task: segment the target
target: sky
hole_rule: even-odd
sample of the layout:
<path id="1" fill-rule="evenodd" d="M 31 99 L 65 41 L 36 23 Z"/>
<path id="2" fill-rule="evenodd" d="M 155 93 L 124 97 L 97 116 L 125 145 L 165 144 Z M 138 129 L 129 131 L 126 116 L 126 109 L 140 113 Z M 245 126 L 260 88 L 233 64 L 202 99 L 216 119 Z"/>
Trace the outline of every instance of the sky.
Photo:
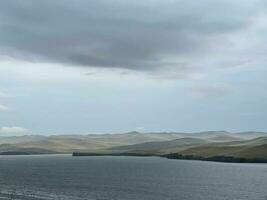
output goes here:
<path id="1" fill-rule="evenodd" d="M 267 4 L 265 0 L 224 0 L 220 1 L 208 0 L 96 0 L 88 1 L 78 0 L 74 1 L 68 0 L 14 0 L 10 1 L 0 1 L 0 136 L 35 134 L 77 134 L 100 133 L 119 133 L 131 131 L 144 132 L 161 131 L 193 132 L 211 130 L 223 130 L 235 132 L 246 131 L 267 131 L 267 19 Z"/>

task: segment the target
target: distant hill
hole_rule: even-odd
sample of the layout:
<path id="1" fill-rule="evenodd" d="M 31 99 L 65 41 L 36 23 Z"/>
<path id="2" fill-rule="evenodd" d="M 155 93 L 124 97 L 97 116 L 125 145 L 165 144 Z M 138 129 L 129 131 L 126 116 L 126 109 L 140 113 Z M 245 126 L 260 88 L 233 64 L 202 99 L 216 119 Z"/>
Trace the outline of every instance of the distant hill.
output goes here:
<path id="1" fill-rule="evenodd" d="M 3 144 L 13 144 L 25 142 L 38 141 L 46 138 L 46 136 L 34 135 L 28 135 L 24 136 L 0 136 L 0 145 Z"/>
<path id="2" fill-rule="evenodd" d="M 63 135 L 41 136 L 29 136 L 7 137 L 0 137 L 0 153 L 6 150 L 6 145 L 10 145 L 9 146 L 10 151 L 13 147 L 14 151 L 17 148 L 22 149 L 35 148 L 61 153 L 71 153 L 74 151 L 95 151 L 109 148 L 117 146 L 128 145 L 132 145 L 141 143 L 146 142 L 172 140 L 183 137 L 177 133 L 147 133 L 131 132 L 123 134 L 113 134 L 75 135 Z"/>
<path id="3" fill-rule="evenodd" d="M 184 147 L 182 148 L 193 146 L 207 143 L 207 141 L 203 139 L 195 138 L 182 138 L 178 139 L 172 140 L 171 141 L 151 142 L 144 143 L 132 145 L 122 146 L 112 148 L 110 149 L 114 151 L 129 152 L 146 152 L 162 153 L 168 151 L 169 151 L 172 149 L 179 148 Z"/>
<path id="4" fill-rule="evenodd" d="M 234 134 L 238 137 L 242 137 L 247 139 L 251 139 L 259 137 L 267 137 L 267 133 L 265 132 L 259 132 L 249 131 L 247 132 L 242 132 L 236 133 Z"/>
<path id="5" fill-rule="evenodd" d="M 220 137 L 224 136 L 236 138 L 247 139 L 251 139 L 259 137 L 263 137 L 267 136 L 267 133 L 265 132 L 259 132 L 251 131 L 243 132 L 233 133 L 225 131 L 204 131 L 206 132 L 189 133 L 188 136 L 193 137 L 197 137 L 205 139 Z"/>
<path id="6" fill-rule="evenodd" d="M 100 134 L 78 135 L 61 135 L 41 136 L 37 135 L 10 137 L 0 137 L 0 153 L 19 152 L 27 154 L 50 153 L 68 153 L 79 152 L 102 153 L 134 153 L 141 154 L 145 153 L 151 155 L 160 155 L 168 153 L 182 153 L 188 155 L 190 154 L 207 156 L 210 155 L 242 155 L 253 156 L 253 151 L 258 152 L 265 148 L 264 144 L 267 144 L 267 134 L 260 132 L 254 132 L 232 133 L 224 131 L 207 131 L 209 132 L 191 133 L 161 132 L 151 133 L 130 132 L 122 134 Z M 260 135 L 260 137 L 255 137 Z"/>
<path id="7" fill-rule="evenodd" d="M 195 137 L 203 138 L 204 139 L 211 138 L 223 135 L 233 135 L 232 133 L 225 131 L 205 131 L 205 132 L 189 133 L 188 136 Z"/>
<path id="8" fill-rule="evenodd" d="M 211 142 L 225 142 L 240 141 L 245 140 L 244 138 L 240 137 L 233 136 L 228 134 L 223 134 L 221 135 L 217 135 L 213 137 L 208 137 L 207 140 Z"/>
<path id="9" fill-rule="evenodd" d="M 210 146 L 198 147 L 190 148 L 183 151 L 180 151 L 179 154 L 184 155 L 189 155 L 206 157 L 221 156 L 230 156 L 240 158 L 252 158 L 267 159 L 267 144 L 262 144 L 264 145 L 259 145 L 251 147 L 249 146 L 234 146 L 236 147 L 227 146 L 221 147 L 223 146 L 217 147 L 208 147 Z"/>

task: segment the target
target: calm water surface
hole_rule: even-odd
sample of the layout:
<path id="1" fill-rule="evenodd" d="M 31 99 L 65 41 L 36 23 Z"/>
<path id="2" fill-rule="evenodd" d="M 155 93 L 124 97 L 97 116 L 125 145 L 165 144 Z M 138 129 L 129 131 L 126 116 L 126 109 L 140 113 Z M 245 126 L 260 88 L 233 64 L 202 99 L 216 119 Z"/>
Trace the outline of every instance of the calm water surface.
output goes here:
<path id="1" fill-rule="evenodd" d="M 0 199 L 43 200 L 86 200 L 183 200 L 266 200 L 267 190 L 267 164 L 230 164 L 210 162 L 193 161 L 171 160 L 153 157 L 146 158 L 130 157 L 72 157 L 68 155 L 44 155 L 42 156 L 0 156 Z"/>

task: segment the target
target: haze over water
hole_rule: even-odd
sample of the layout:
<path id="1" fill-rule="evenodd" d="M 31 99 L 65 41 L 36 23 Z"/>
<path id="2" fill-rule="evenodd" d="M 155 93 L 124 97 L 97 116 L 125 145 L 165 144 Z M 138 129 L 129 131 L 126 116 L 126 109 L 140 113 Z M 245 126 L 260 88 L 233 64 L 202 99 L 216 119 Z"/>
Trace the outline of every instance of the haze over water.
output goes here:
<path id="1" fill-rule="evenodd" d="M 235 200 L 265 200 L 267 193 L 267 165 L 263 164 L 236 164 L 194 161 L 170 160 L 162 158 L 152 157 L 141 158 L 139 157 L 72 157 L 68 155 L 46 155 L 42 156 L 0 156 L 0 199 L 35 200 L 48 200 L 53 199 L 76 200 L 136 200 L 160 200 L 164 199 L 169 200 Z"/>

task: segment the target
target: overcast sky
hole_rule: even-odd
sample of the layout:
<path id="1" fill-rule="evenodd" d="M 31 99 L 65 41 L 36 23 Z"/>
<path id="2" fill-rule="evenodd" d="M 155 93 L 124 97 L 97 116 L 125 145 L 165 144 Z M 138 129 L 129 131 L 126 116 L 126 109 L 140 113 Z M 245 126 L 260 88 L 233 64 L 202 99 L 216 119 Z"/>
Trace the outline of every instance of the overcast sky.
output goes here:
<path id="1" fill-rule="evenodd" d="M 267 4 L 265 0 L 223 0 L 219 1 L 209 0 L 94 0 L 90 1 L 74 0 L 11 0 L 9 1 L 0 1 L 0 135 L 43 134 L 115 133 L 135 130 L 144 132 L 155 131 L 170 131 L 189 132 L 209 130 L 246 131 L 267 131 Z"/>

